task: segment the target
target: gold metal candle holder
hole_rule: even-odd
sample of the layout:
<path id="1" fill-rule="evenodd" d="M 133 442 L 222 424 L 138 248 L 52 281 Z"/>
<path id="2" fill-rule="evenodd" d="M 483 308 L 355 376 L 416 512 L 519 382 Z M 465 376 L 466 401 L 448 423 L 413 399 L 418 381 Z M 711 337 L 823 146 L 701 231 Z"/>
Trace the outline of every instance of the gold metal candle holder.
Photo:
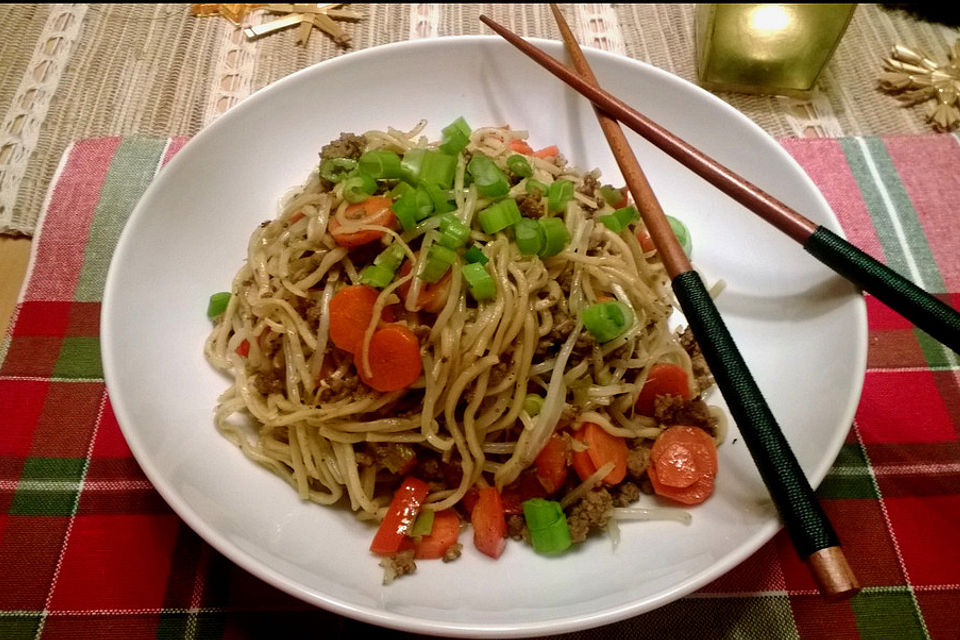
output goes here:
<path id="1" fill-rule="evenodd" d="M 856 4 L 700 4 L 697 9 L 696 20 L 698 68 L 698 81 L 705 89 L 808 98 L 812 95 L 817 81 L 844 33 L 854 12 Z"/>

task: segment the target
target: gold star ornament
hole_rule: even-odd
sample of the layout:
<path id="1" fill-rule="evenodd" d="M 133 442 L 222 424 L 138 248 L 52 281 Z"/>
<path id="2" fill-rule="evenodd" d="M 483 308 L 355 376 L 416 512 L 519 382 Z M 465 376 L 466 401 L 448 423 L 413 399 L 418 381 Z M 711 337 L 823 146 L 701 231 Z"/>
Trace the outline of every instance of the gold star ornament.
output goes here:
<path id="1" fill-rule="evenodd" d="M 248 39 L 254 39 L 273 32 L 298 25 L 296 44 L 306 46 L 314 27 L 328 34 L 339 46 L 348 47 L 352 37 L 342 30 L 337 21 L 359 21 L 363 14 L 347 9 L 345 3 L 324 5 L 316 4 L 267 4 L 259 6 L 265 11 L 281 15 L 278 19 L 244 29 L 244 33 Z"/>
<path id="2" fill-rule="evenodd" d="M 199 17 L 216 16 L 220 16 L 225 18 L 236 26 L 243 26 L 246 16 L 253 10 L 264 6 L 264 4 L 240 3 L 223 4 L 211 3 L 191 4 L 191 14 Z"/>
<path id="3" fill-rule="evenodd" d="M 936 130 L 943 132 L 950 131 L 960 126 L 960 40 L 958 38 L 948 53 L 948 62 L 940 65 L 927 56 L 901 45 L 894 46 L 890 56 L 884 60 L 884 71 L 879 78 L 880 88 L 893 94 L 907 107 L 931 100 L 936 101 L 928 108 L 927 119 Z"/>

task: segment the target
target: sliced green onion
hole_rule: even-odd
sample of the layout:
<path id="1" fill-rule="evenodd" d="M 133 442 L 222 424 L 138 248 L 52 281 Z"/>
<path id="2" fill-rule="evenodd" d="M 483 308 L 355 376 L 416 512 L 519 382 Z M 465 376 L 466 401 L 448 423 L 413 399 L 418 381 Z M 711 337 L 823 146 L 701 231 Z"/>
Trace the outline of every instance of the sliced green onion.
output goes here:
<path id="1" fill-rule="evenodd" d="M 606 301 L 590 305 L 583 310 L 582 315 L 583 325 L 599 343 L 605 343 L 618 337 L 628 330 L 633 322 L 633 312 L 627 305 L 619 301 Z"/>
<path id="2" fill-rule="evenodd" d="M 439 227 L 441 234 L 439 244 L 450 249 L 457 249 L 463 246 L 469 240 L 470 232 L 470 228 L 464 224 L 455 216 L 449 213 L 440 217 L 440 222 Z"/>
<path id="3" fill-rule="evenodd" d="M 396 184 L 396 186 L 387 194 L 390 198 L 395 200 L 399 198 L 409 191 L 415 190 L 410 184 L 406 182 L 401 181 Z"/>
<path id="4" fill-rule="evenodd" d="M 464 257 L 467 262 L 472 263 L 486 264 L 489 260 L 489 259 L 478 245 L 473 245 L 464 253 Z"/>
<path id="5" fill-rule="evenodd" d="M 533 179 L 529 179 L 526 181 L 525 188 L 527 193 L 533 195 L 544 196 L 548 190 L 548 186 L 544 183 L 538 180 Z"/>
<path id="6" fill-rule="evenodd" d="M 482 264 L 477 262 L 465 264 L 461 271 L 467 283 L 469 291 L 476 301 L 482 301 L 494 298 L 496 294 L 496 286 L 492 277 Z"/>
<path id="7" fill-rule="evenodd" d="M 497 198 L 507 194 L 510 187 L 507 178 L 491 158 L 478 154 L 471 159 L 467 166 L 467 170 L 471 175 L 480 195 L 487 198 Z"/>
<path id="8" fill-rule="evenodd" d="M 684 252 L 689 256 L 692 254 L 692 240 L 688 229 L 684 223 L 678 219 L 669 215 L 666 216 L 666 217 Z"/>
<path id="9" fill-rule="evenodd" d="M 517 176 L 529 178 L 534 173 L 529 163 L 525 157 L 519 154 L 515 154 L 508 157 L 506 163 L 509 170 Z"/>
<path id="10" fill-rule="evenodd" d="M 452 123 L 441 130 L 442 138 L 441 143 L 438 148 L 444 153 L 452 155 L 456 155 L 466 147 L 469 142 L 469 137 L 471 133 L 471 129 L 463 117 L 459 117 Z"/>
<path id="11" fill-rule="evenodd" d="M 401 160 L 401 173 L 402 179 L 413 185 L 418 184 L 424 157 L 427 150 L 423 148 L 414 148 L 406 151 Z"/>
<path id="12" fill-rule="evenodd" d="M 210 296 L 208 304 L 207 313 L 208 318 L 212 319 L 224 313 L 227 307 L 231 297 L 231 292 L 218 292 Z"/>
<path id="13" fill-rule="evenodd" d="M 525 520 L 530 534 L 531 542 L 536 552 L 545 555 L 553 555 L 561 553 L 570 547 L 572 543 L 567 520 L 562 507 L 559 502 L 538 498 L 532 498 L 523 502 L 522 506 Z"/>
<path id="14" fill-rule="evenodd" d="M 416 227 L 418 222 L 430 216 L 434 210 L 433 200 L 427 192 L 420 188 L 412 188 L 400 196 L 398 200 L 394 202 L 392 207 L 404 230 L 410 230 Z"/>
<path id="15" fill-rule="evenodd" d="M 390 245 L 374 259 L 374 265 L 382 266 L 394 272 L 397 270 L 402 263 L 405 256 L 404 250 L 400 245 L 395 243 Z"/>
<path id="16" fill-rule="evenodd" d="M 320 177 L 330 182 L 338 183 L 357 167 L 357 161 L 347 158 L 329 158 L 323 160 L 319 167 L 319 173 Z"/>
<path id="17" fill-rule="evenodd" d="M 451 200 L 449 191 L 431 183 L 423 183 L 419 188 L 424 190 L 429 196 L 433 204 L 433 212 L 439 214 L 456 210 L 456 204 Z"/>
<path id="18" fill-rule="evenodd" d="M 488 207 L 477 214 L 479 221 L 484 232 L 489 234 L 493 234 L 503 230 L 515 224 L 523 218 L 515 200 L 511 199 L 504 199 Z"/>
<path id="19" fill-rule="evenodd" d="M 602 185 L 600 188 L 600 194 L 609 206 L 616 206 L 624 202 L 625 198 L 623 191 L 614 187 L 611 185 Z"/>
<path id="20" fill-rule="evenodd" d="M 402 174 L 401 165 L 401 158 L 397 153 L 387 150 L 374 150 L 367 152 L 360 156 L 357 164 L 360 171 L 367 174 L 376 179 L 395 179 L 400 178 Z"/>
<path id="21" fill-rule="evenodd" d="M 559 218 L 540 218 L 538 222 L 543 232 L 544 238 L 544 244 L 542 250 L 537 254 L 542 258 L 546 258 L 551 257 L 561 252 L 571 240 L 570 234 L 563 220 Z"/>
<path id="22" fill-rule="evenodd" d="M 598 217 L 598 220 L 615 233 L 619 233 L 625 229 L 627 225 L 639 219 L 639 214 L 634 206 L 630 205 L 616 210 L 612 213 Z"/>
<path id="23" fill-rule="evenodd" d="M 428 535 L 432 532 L 434 521 L 435 511 L 431 509 L 421 509 L 420 512 L 409 531 L 408 535 L 411 537 L 420 537 Z"/>
<path id="24" fill-rule="evenodd" d="M 540 412 L 544 403 L 544 399 L 542 396 L 535 394 L 528 394 L 525 398 L 522 406 L 524 411 L 532 417 L 538 415 Z"/>
<path id="25" fill-rule="evenodd" d="M 423 156 L 418 177 L 418 183 L 436 185 L 444 189 L 448 189 L 452 187 L 457 165 L 457 157 L 446 154 L 438 151 L 426 150 Z"/>
<path id="26" fill-rule="evenodd" d="M 423 270 L 419 276 L 424 282 L 433 283 L 439 281 L 451 266 L 457 260 L 457 253 L 453 250 L 437 244 L 433 244 L 428 251 L 427 258 Z"/>
<path id="27" fill-rule="evenodd" d="M 343 181 L 343 187 L 342 194 L 344 199 L 351 203 L 355 203 L 362 202 L 375 192 L 377 188 L 377 182 L 370 176 L 361 172 L 357 172 L 352 174 Z"/>
<path id="28" fill-rule="evenodd" d="M 383 288 L 390 284 L 393 280 L 396 272 L 383 265 L 373 264 L 364 268 L 360 274 L 360 283 L 377 288 Z"/>
<path id="29" fill-rule="evenodd" d="M 560 178 L 549 185 L 547 192 L 548 206 L 548 211 L 552 213 L 562 211 L 573 196 L 574 190 L 574 182 Z"/>
<path id="30" fill-rule="evenodd" d="M 535 255 L 540 253 L 543 249 L 546 241 L 544 231 L 542 225 L 536 220 L 529 218 L 523 218 L 514 225 L 514 236 L 517 247 L 523 255 Z"/>

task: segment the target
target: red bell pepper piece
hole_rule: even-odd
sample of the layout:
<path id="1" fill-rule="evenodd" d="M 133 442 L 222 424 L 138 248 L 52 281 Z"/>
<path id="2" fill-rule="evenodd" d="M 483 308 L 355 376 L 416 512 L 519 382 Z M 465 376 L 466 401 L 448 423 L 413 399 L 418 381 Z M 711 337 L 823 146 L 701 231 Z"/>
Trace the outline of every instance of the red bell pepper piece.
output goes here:
<path id="1" fill-rule="evenodd" d="M 381 555 L 389 555 L 403 550 L 405 543 L 409 542 L 407 535 L 416 519 L 423 503 L 429 491 L 428 486 L 425 482 L 411 476 L 405 479 L 393 497 L 387 512 L 377 531 L 371 544 L 370 549 L 373 553 Z"/>
<path id="2" fill-rule="evenodd" d="M 570 449 L 569 440 L 558 433 L 553 433 L 535 460 L 536 476 L 549 496 L 557 491 L 565 484 L 568 471 L 568 456 Z"/>
<path id="3" fill-rule="evenodd" d="M 436 512 L 434 516 L 433 527 L 430 534 L 426 535 L 417 543 L 415 557 L 419 559 L 433 559 L 442 558 L 457 541 L 459 535 L 461 523 L 459 515 L 452 508 Z"/>
<path id="4" fill-rule="evenodd" d="M 476 504 L 471 512 L 471 523 L 474 533 L 474 543 L 476 548 L 483 553 L 495 559 L 500 556 L 506 545 L 506 535 L 507 529 L 504 508 L 499 491 L 494 487 L 479 488 Z"/>

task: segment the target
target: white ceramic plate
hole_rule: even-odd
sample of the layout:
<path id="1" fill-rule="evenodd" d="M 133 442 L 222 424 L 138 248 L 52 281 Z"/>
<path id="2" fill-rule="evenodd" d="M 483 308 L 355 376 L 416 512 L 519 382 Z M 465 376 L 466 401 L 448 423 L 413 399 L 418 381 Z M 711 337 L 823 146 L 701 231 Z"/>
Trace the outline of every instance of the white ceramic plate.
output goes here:
<path id="1" fill-rule="evenodd" d="M 253 95 L 194 138 L 157 177 L 130 218 L 112 262 L 103 302 L 102 345 L 107 386 L 122 430 L 145 473 L 176 512 L 209 543 L 246 570 L 294 596 L 337 613 L 387 627 L 448 636 L 532 636 L 593 627 L 652 610 L 707 584 L 748 557 L 779 529 L 779 521 L 747 451 L 735 430 L 722 448 L 715 496 L 694 510 L 690 526 L 667 522 L 627 524 L 617 549 L 600 536 L 561 558 L 542 558 L 520 543 L 510 544 L 498 562 L 478 554 L 466 538 L 464 556 L 454 563 L 420 562 L 417 573 L 384 588 L 377 560 L 366 551 L 373 531 L 343 511 L 302 503 L 285 483 L 252 463 L 217 433 L 211 420 L 216 398 L 228 382 L 205 362 L 201 349 L 210 327 L 204 311 L 209 294 L 226 289 L 243 261 L 248 237 L 258 222 L 274 216 L 279 196 L 310 173 L 322 145 L 342 133 L 389 127 L 409 128 L 425 117 L 431 137 L 460 114 L 474 127 L 506 123 L 529 132 L 533 147 L 556 144 L 578 168 L 600 167 L 610 182 L 621 182 L 589 104 L 497 37 L 457 37 L 390 45 L 353 53 L 298 72 Z M 666 211 L 684 218 L 693 233 L 695 263 L 710 277 L 722 277 L 728 284 L 717 305 L 812 483 L 819 484 L 838 452 L 857 406 L 865 366 L 866 328 L 864 303 L 855 291 L 794 244 L 632 133 L 634 147 Z M 760 128 L 716 97 L 663 71 L 623 57 L 587 51 L 597 76 L 607 89 L 819 223 L 839 232 L 833 213 L 801 168 Z M 551 55 L 563 56 L 559 42 L 538 41 Z"/>

